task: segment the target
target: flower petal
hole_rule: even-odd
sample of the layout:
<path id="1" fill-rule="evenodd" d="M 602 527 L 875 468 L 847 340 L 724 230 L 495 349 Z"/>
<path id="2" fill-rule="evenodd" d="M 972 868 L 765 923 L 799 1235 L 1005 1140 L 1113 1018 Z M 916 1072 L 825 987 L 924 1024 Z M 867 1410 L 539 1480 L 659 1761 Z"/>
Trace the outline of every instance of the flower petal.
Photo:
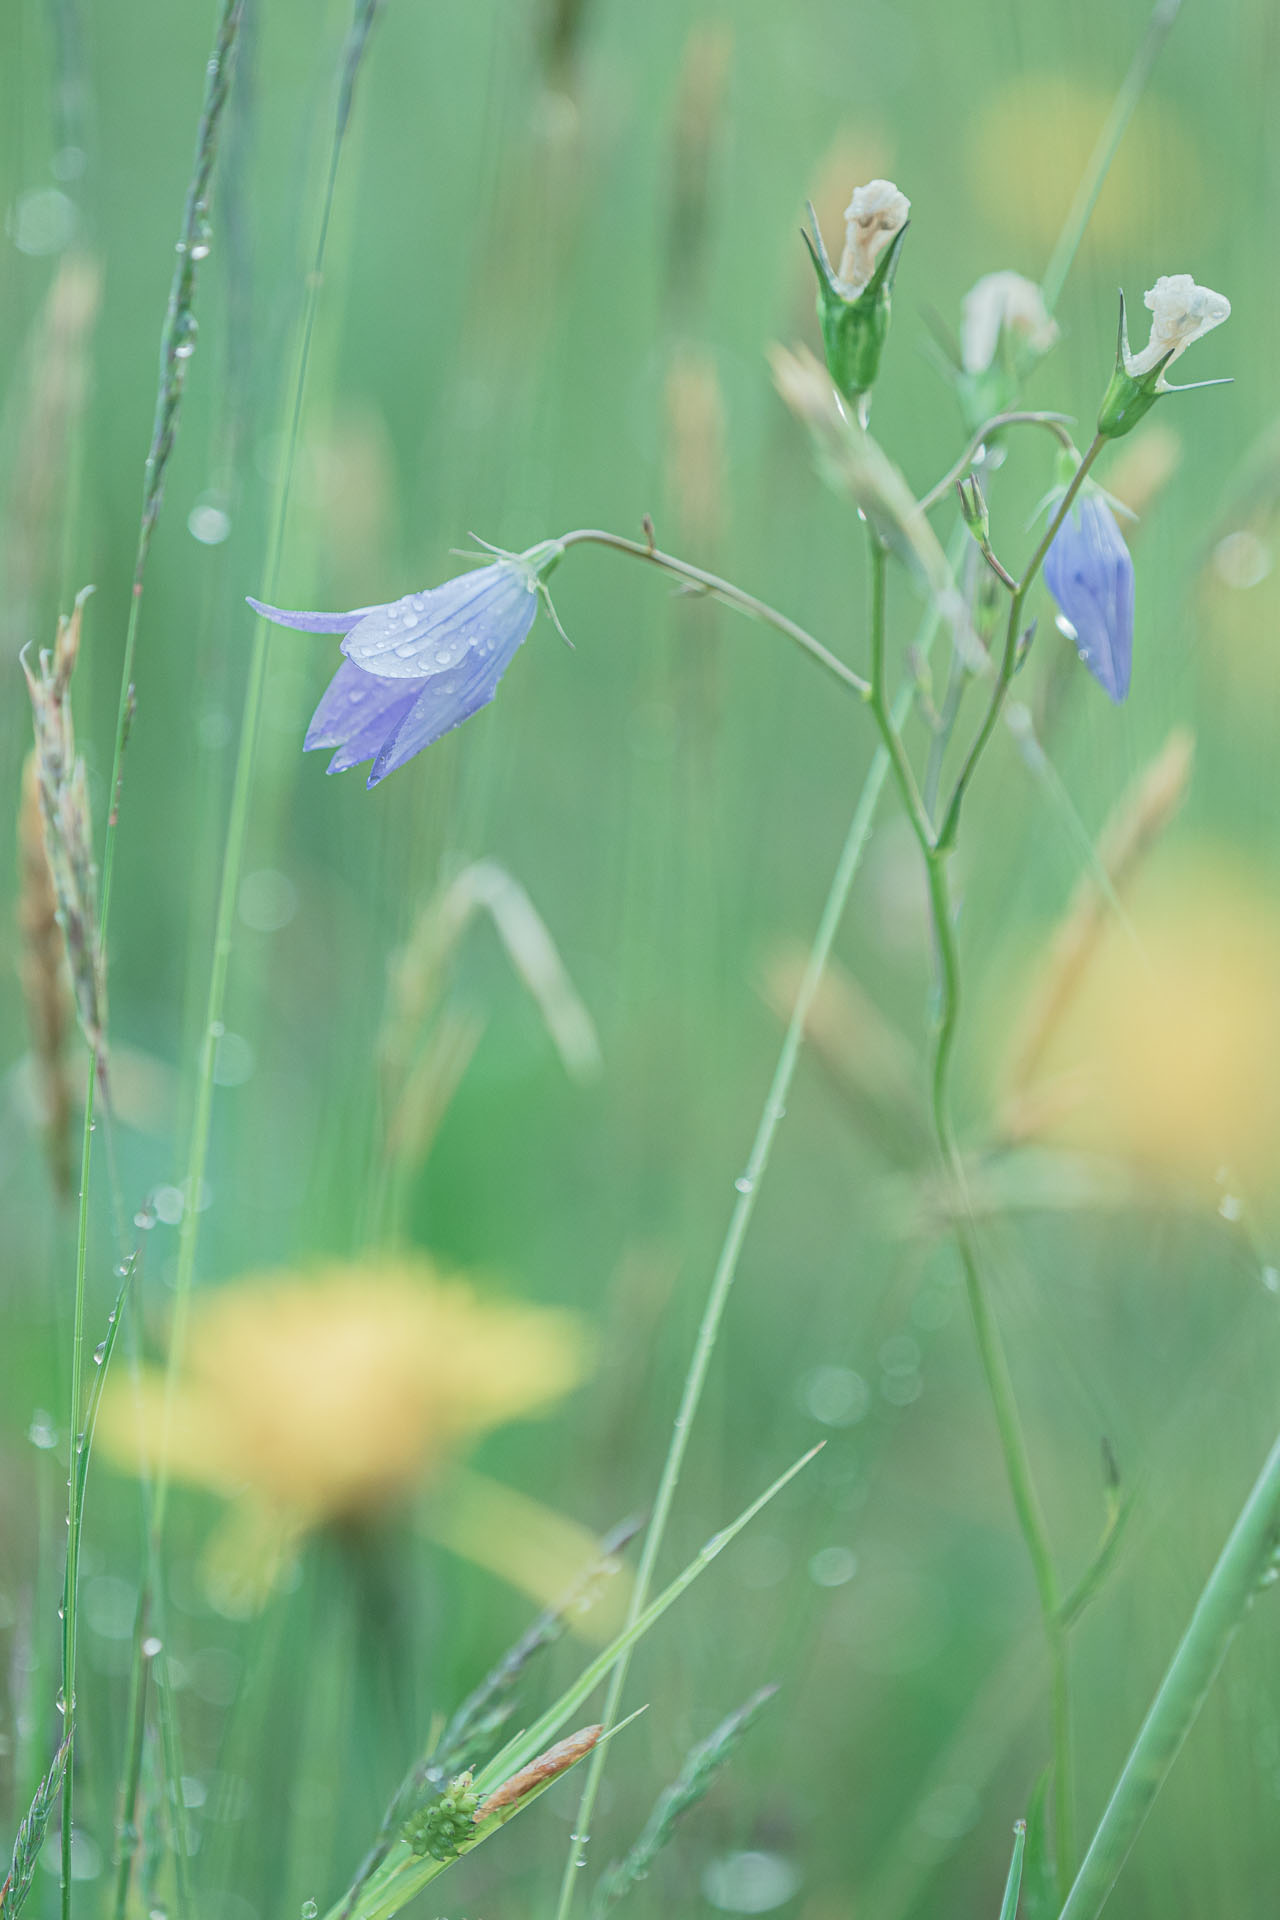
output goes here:
<path id="1" fill-rule="evenodd" d="M 304 741 L 304 750 L 338 748 L 328 768 L 329 773 L 344 771 L 374 757 L 407 716 L 421 690 L 419 683 L 408 684 L 368 674 L 347 660 L 342 662 L 317 706 Z"/>
<path id="2" fill-rule="evenodd" d="M 1056 535 L 1044 563 L 1045 584 L 1074 631 L 1081 661 L 1117 705 L 1126 698 L 1130 685 L 1134 612 L 1134 583 L 1132 561 L 1111 509 L 1099 495 L 1089 494 L 1077 502 Z"/>
<path id="3" fill-rule="evenodd" d="M 471 649 L 492 653 L 510 645 L 511 652 L 527 634 L 537 608 L 536 586 L 528 571 L 503 559 L 493 564 L 455 577 L 440 586 L 373 609 L 348 633 L 342 651 L 367 671 L 387 677 L 423 679 L 455 669 Z"/>
<path id="4" fill-rule="evenodd" d="M 296 612 L 279 609 L 261 602 L 247 595 L 247 602 L 259 615 L 279 625 L 310 632 L 346 634 L 374 610 L 365 608 L 345 613 Z"/>
<path id="5" fill-rule="evenodd" d="M 425 682 L 414 682 L 415 698 L 403 720 L 382 747 L 369 776 L 370 787 L 493 700 L 501 678 L 525 635 L 522 631 L 500 652 L 470 652 L 457 667 L 438 671 Z"/>

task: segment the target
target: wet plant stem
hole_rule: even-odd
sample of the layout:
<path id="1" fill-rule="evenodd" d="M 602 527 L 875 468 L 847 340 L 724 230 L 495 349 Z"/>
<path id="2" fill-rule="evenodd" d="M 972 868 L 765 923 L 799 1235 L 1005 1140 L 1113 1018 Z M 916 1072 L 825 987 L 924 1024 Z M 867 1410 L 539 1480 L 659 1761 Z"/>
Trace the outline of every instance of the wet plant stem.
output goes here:
<path id="1" fill-rule="evenodd" d="M 870 834 L 875 812 L 890 772 L 890 753 L 881 745 L 871 761 L 824 904 L 743 1174 L 736 1184 L 736 1196 L 706 1300 L 643 1546 L 629 1607 L 628 1624 L 633 1624 L 646 1605 L 689 1440 L 741 1255 L 799 1061 L 807 1026 Z M 603 1741 L 590 1756 L 561 1884 L 555 1920 L 568 1920 L 578 1882 L 577 1864 L 589 1835 L 607 1751 Z M 585 532 L 568 539 L 590 540 L 647 558 L 682 577 L 699 577 L 701 571 L 614 536 Z M 629 1655 L 624 1654 L 614 1665 L 601 1717 L 606 1728 L 616 1722 L 628 1673 Z M 761 605 L 713 576 L 700 576 L 727 603 L 753 612 Z M 889 714 L 893 734 L 898 735 L 914 700 L 913 682 L 901 690 Z M 919 654 L 926 658 L 941 621 L 936 606 L 926 613 L 916 644 Z M 787 633 L 792 624 L 766 608 L 757 614 Z M 864 699 L 870 694 L 867 682 L 858 683 Z"/>
<path id="2" fill-rule="evenodd" d="M 705 594 L 770 627 L 790 639 L 837 680 L 865 699 L 871 691 L 868 682 L 786 615 L 719 576 L 658 549 L 654 544 L 637 542 L 600 529 L 577 529 L 561 537 L 560 544 L 565 549 L 578 544 L 597 544 L 645 561 L 683 582 L 690 590 Z"/>
<path id="3" fill-rule="evenodd" d="M 1106 441 L 1096 434 L 1075 472 L 1028 565 L 1011 591 L 1003 653 L 985 716 L 961 768 L 934 844 L 940 852 L 954 847 L 963 801 L 978 765 L 999 720 L 1017 666 L 1022 614 L 1028 593 L 1037 576 L 1050 547 Z"/>
<path id="4" fill-rule="evenodd" d="M 950 1075 L 961 1005 L 961 980 L 948 866 L 950 850 L 932 830 L 901 735 L 888 708 L 885 660 L 887 550 L 869 526 L 871 691 L 869 701 L 925 866 L 938 975 L 938 1010 L 933 1039 L 930 1103 L 936 1143 L 943 1171 L 953 1191 L 953 1230 L 961 1262 L 969 1310 L 1019 1528 L 1023 1536 L 1036 1587 L 1050 1664 L 1056 1850 L 1063 1897 L 1070 1884 L 1073 1856 L 1071 1731 L 1066 1666 L 1066 1631 L 1060 1617 L 1058 1580 L 1008 1363 L 989 1296 L 951 1114 Z M 1012 673 L 1023 586 L 1014 597 L 1002 680 L 1005 688 Z M 1001 702 L 993 697 L 980 739 L 989 739 Z M 1029 586 L 1057 521 L 1024 577 Z"/>

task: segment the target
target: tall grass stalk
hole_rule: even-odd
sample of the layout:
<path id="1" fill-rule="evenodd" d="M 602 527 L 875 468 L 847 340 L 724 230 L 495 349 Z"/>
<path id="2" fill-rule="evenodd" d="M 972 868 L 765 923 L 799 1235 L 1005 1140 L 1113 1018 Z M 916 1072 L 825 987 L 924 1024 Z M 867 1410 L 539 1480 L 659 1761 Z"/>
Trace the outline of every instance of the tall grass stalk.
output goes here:
<path id="1" fill-rule="evenodd" d="M 164 1430 L 168 1433 L 185 1344 L 199 1230 L 199 1198 L 207 1167 L 214 1085 L 214 1070 L 234 934 L 234 922 L 247 833 L 255 755 L 259 735 L 269 649 L 269 624 L 256 620 L 244 698 L 214 926 L 211 963 L 184 1186 L 186 1201 L 181 1219 L 167 1368 Z M 340 162 L 352 108 L 356 79 L 381 0 L 358 0 L 340 66 L 338 103 L 318 233 L 307 289 L 274 522 L 265 571 L 264 598 L 274 599 L 287 525 L 309 363 L 323 280 L 323 271 Z M 166 1449 L 162 1446 L 156 1479 L 156 1531 L 162 1535 L 168 1492 Z"/>
<path id="2" fill-rule="evenodd" d="M 1118 150 L 1157 59 L 1181 9 L 1182 0 L 1157 0 L 1143 39 L 1122 82 L 1075 195 L 1043 279 L 1042 288 L 1049 311 L 1055 307 Z"/>
<path id="3" fill-rule="evenodd" d="M 1280 1531 L 1280 1442 L 1277 1438 L 1216 1563 L 1131 1750 L 1062 1909 L 1060 1920 L 1096 1920 L 1142 1827 L 1257 1592 L 1275 1579 Z"/>
<path id="4" fill-rule="evenodd" d="M 166 466 L 176 438 L 187 371 L 195 340 L 195 298 L 199 264 L 208 254 L 208 218 L 222 119 L 229 92 L 244 0 L 223 0 L 211 56 L 197 134 L 195 160 L 184 207 L 175 267 L 161 339 L 160 374 L 152 435 L 144 470 L 143 496 L 122 665 L 103 851 L 99 919 L 99 948 L 106 953 L 124 757 L 135 704 L 134 673 L 144 581 L 152 538 L 162 504 Z M 86 1082 L 76 1243 L 70 1398 L 67 1545 L 63 1592 L 62 1699 L 67 1750 L 62 1792 L 60 1879 L 60 1911 L 65 1920 L 71 1913 L 71 1852 L 74 1810 L 75 1683 L 83 1474 L 87 1467 L 87 1445 L 81 1424 L 84 1387 L 84 1338 L 90 1187 L 96 1094 L 105 1090 L 105 1041 L 93 1049 Z"/>

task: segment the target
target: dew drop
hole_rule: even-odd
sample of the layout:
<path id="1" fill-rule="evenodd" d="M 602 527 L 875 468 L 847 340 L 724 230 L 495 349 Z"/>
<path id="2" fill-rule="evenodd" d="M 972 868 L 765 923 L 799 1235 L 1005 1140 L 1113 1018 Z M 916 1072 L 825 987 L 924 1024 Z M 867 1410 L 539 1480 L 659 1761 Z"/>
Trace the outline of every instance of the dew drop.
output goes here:
<path id="1" fill-rule="evenodd" d="M 747 1173 L 743 1173 L 735 1179 L 734 1184 L 736 1191 L 743 1195 L 749 1195 L 754 1189 L 754 1179 Z"/>

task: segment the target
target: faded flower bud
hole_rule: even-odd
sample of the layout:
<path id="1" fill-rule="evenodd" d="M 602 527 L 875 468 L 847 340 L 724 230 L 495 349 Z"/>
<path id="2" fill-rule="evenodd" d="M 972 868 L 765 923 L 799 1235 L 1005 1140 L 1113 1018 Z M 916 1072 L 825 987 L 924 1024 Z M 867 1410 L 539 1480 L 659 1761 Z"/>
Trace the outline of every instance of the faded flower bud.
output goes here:
<path id="1" fill-rule="evenodd" d="M 1168 368 L 1192 343 L 1230 317 L 1230 304 L 1226 297 L 1196 284 L 1188 274 L 1161 277 L 1143 298 L 1153 317 L 1148 345 L 1136 354 L 1130 350 L 1124 299 L 1121 295 L 1116 367 L 1100 408 L 1097 431 L 1107 437 L 1118 437 L 1129 431 L 1164 393 L 1185 389 L 1174 388 L 1164 377 Z M 1213 380 L 1192 385 L 1220 384 Z"/>
<path id="2" fill-rule="evenodd" d="M 803 233 L 819 280 L 818 310 L 829 371 L 841 395 L 857 407 L 874 383 L 889 323 L 891 285 L 911 203 L 892 182 L 877 179 L 855 190 L 846 212 L 846 238 L 838 271 L 833 271 L 812 207 L 810 211 L 813 233 Z"/>
<path id="3" fill-rule="evenodd" d="M 961 359 L 964 372 L 974 375 L 986 372 L 998 357 L 1015 361 L 1044 355 L 1058 339 L 1058 327 L 1048 311 L 1040 286 L 1023 276 L 1008 269 L 983 276 L 963 299 L 961 310 Z"/>
<path id="4" fill-rule="evenodd" d="M 956 382 L 967 424 L 973 429 L 1014 403 L 1020 380 L 1056 342 L 1059 329 L 1047 309 L 1040 286 L 1010 269 L 987 274 L 975 284 L 961 302 L 960 361 Z"/>

